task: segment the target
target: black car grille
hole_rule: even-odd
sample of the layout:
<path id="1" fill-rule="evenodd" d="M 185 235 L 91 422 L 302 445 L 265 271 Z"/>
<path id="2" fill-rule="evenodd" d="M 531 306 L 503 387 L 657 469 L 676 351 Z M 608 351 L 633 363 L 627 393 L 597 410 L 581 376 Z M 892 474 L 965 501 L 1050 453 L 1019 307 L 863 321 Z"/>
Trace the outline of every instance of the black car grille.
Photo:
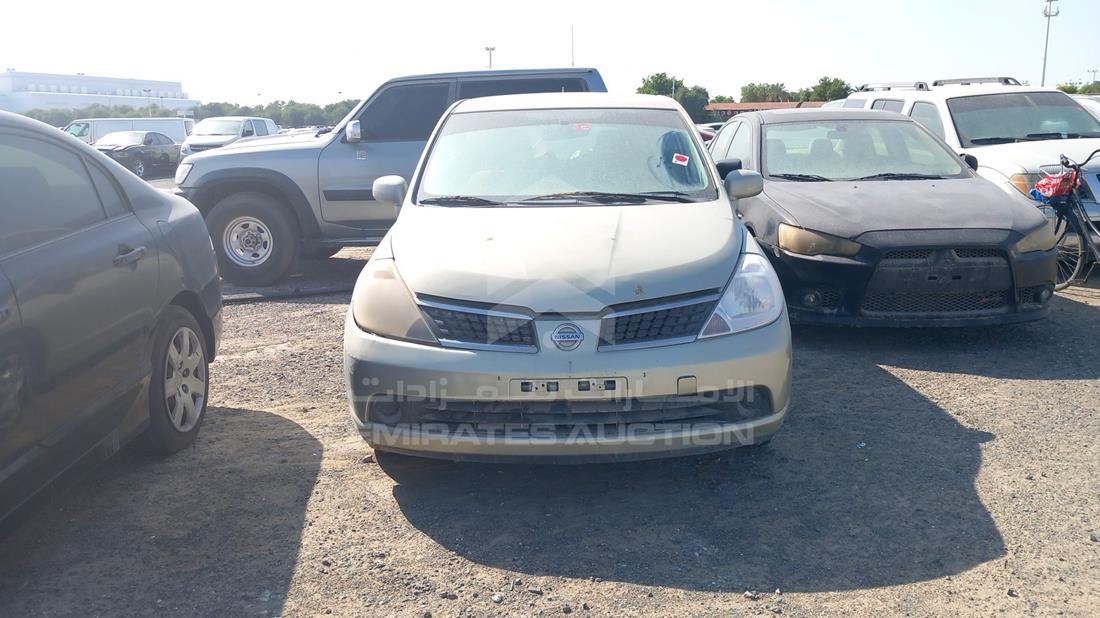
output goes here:
<path id="1" fill-rule="evenodd" d="M 535 346 L 535 331 L 533 321 L 529 318 L 509 317 L 477 312 L 421 305 L 421 309 L 431 322 L 432 329 L 438 338 L 452 341 L 488 345 L 521 346 Z"/>
<path id="2" fill-rule="evenodd" d="M 601 321 L 600 346 L 645 343 L 694 336 L 699 333 L 715 306 L 716 301 L 712 296 L 699 302 L 683 301 L 688 304 L 664 307 L 655 310 L 610 315 Z"/>
<path id="3" fill-rule="evenodd" d="M 883 260 L 924 260 L 929 258 L 935 252 L 931 249 L 925 249 L 916 248 L 912 249 L 892 250 L 883 255 Z"/>
<path id="4" fill-rule="evenodd" d="M 1048 286 L 1033 286 L 1020 289 L 1020 304 L 1041 304 L 1040 296 L 1044 289 L 1048 289 Z"/>
<path id="5" fill-rule="evenodd" d="M 907 249 L 891 250 L 884 254 L 882 260 L 928 260 L 937 250 L 929 248 L 911 248 Z M 956 248 L 951 250 L 954 256 L 959 259 L 977 259 L 1000 258 L 1005 254 L 997 248 L 978 247 L 976 248 Z"/>
<path id="6" fill-rule="evenodd" d="M 886 293 L 872 293 L 865 296 L 860 309 L 866 313 L 885 313 L 900 314 L 909 313 L 932 314 L 952 314 L 985 312 L 1003 308 L 1009 305 L 1011 294 L 1006 290 L 983 292 L 933 293 L 898 292 Z"/>
<path id="7" fill-rule="evenodd" d="M 196 145 L 192 144 L 188 147 L 194 152 L 198 152 L 216 148 L 220 146 L 214 145 Z"/>

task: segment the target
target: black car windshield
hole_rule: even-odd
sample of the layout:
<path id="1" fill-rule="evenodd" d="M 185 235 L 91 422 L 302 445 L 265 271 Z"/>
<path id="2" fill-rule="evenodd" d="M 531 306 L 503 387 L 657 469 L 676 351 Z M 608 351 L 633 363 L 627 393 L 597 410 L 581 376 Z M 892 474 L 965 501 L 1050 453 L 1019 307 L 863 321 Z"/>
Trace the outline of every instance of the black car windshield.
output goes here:
<path id="1" fill-rule="evenodd" d="M 135 145 L 142 144 L 144 139 L 145 133 L 140 131 L 124 131 L 110 133 L 97 140 L 96 145 L 112 146 L 129 145 Z"/>
<path id="2" fill-rule="evenodd" d="M 764 125 L 764 173 L 768 178 L 794 182 L 837 181 L 858 179 L 881 180 L 964 177 L 969 175 L 955 155 L 914 121 L 901 120 L 838 119 L 780 123 Z"/>
<path id="3" fill-rule="evenodd" d="M 197 123 L 192 131 L 192 135 L 208 136 L 221 135 L 238 135 L 241 129 L 242 121 L 230 119 L 207 119 Z"/>
<path id="4" fill-rule="evenodd" d="M 970 96 L 948 99 L 947 104 L 963 147 L 970 147 L 1022 141 L 1084 137 L 1100 137 L 1100 122 L 1066 94 L 1057 92 L 1021 92 Z"/>
<path id="5" fill-rule="evenodd" d="M 691 202 L 717 199 L 717 191 L 686 121 L 674 110 L 622 108 L 580 108 L 491 111 L 454 114 L 447 119 L 431 151 L 421 179 L 417 200 L 428 204 L 462 206 L 634 204 L 657 202 Z"/>

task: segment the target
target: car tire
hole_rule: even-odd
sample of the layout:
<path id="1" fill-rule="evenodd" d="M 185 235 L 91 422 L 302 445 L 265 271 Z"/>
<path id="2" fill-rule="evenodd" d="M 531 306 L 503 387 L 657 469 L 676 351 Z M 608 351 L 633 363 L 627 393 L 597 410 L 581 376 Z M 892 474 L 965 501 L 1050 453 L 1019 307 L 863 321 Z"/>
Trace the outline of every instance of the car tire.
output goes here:
<path id="1" fill-rule="evenodd" d="M 155 454 L 170 454 L 186 448 L 194 442 L 204 419 L 209 397 L 209 356 L 203 331 L 192 314 L 178 305 L 168 305 L 154 333 L 150 357 L 152 370 L 148 401 L 149 423 L 143 437 L 144 449 Z"/>
<path id="2" fill-rule="evenodd" d="M 316 246 L 314 247 L 302 248 L 301 257 L 308 260 L 323 260 L 331 257 L 340 251 L 344 247 Z"/>
<path id="3" fill-rule="evenodd" d="M 130 165 L 130 169 L 137 177 L 144 179 L 148 171 L 147 167 L 144 161 L 141 157 L 136 157 Z"/>
<path id="4" fill-rule="evenodd" d="M 254 192 L 243 192 L 230 195 L 216 204 L 207 217 L 207 224 L 218 259 L 221 275 L 227 281 L 236 285 L 261 287 L 275 284 L 287 275 L 294 263 L 299 250 L 300 236 L 297 224 L 289 210 L 270 196 Z"/>

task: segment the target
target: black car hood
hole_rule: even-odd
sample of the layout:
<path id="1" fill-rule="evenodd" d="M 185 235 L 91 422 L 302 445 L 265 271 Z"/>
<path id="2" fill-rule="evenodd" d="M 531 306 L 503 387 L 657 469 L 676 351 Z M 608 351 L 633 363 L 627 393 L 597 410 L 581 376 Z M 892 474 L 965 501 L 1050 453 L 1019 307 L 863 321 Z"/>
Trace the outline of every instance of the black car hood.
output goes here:
<path id="1" fill-rule="evenodd" d="M 792 217 L 798 226 L 848 238 L 855 238 L 868 231 L 887 230 L 953 229 L 1001 229 L 1029 232 L 1046 220 L 1034 203 L 1021 195 L 1014 195 L 980 177 L 963 179 L 815 182 L 766 181 L 764 194 Z"/>

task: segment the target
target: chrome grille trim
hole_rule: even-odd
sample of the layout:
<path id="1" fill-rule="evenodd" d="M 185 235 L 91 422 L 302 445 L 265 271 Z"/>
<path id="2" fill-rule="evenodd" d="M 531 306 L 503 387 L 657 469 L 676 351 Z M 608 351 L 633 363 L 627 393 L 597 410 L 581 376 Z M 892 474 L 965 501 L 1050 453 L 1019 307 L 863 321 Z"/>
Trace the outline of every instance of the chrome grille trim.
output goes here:
<path id="1" fill-rule="evenodd" d="M 696 340 L 721 296 L 721 292 L 708 292 L 666 301 L 657 300 L 653 303 L 612 311 L 601 316 L 599 339 L 597 349 L 602 352 L 607 351 L 632 350 L 690 343 Z M 630 341 L 622 343 L 608 343 L 604 336 L 609 329 L 614 332 L 615 319 L 690 307 L 697 305 L 710 305 L 700 323 L 695 325 L 694 331 L 689 335 L 679 335 L 636 341 Z"/>
<path id="2" fill-rule="evenodd" d="M 440 345 L 446 348 L 480 351 L 490 351 L 520 353 L 535 353 L 539 352 L 538 339 L 538 332 L 534 320 L 530 315 L 512 311 L 475 307 L 427 298 L 417 297 L 416 302 L 425 320 L 439 341 Z M 425 308 L 436 309 L 449 312 L 482 316 L 489 318 L 500 318 L 524 322 L 524 326 L 530 330 L 532 345 L 509 343 L 488 343 L 448 338 L 439 336 L 438 327 L 435 319 L 423 309 Z"/>

